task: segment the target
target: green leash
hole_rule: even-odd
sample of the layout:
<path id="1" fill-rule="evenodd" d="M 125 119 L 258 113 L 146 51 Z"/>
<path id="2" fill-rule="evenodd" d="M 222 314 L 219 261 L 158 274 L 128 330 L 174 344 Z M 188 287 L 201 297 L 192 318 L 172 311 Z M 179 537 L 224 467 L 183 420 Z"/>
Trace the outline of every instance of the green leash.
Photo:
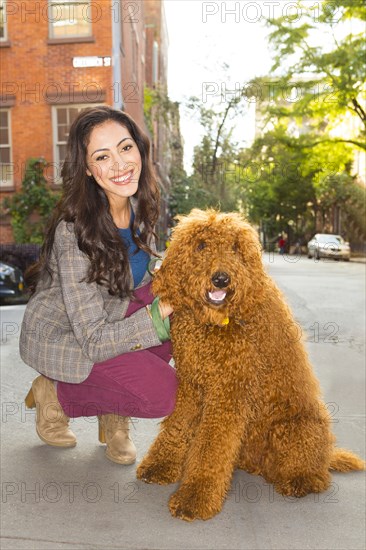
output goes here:
<path id="1" fill-rule="evenodd" d="M 153 323 L 156 330 L 159 338 L 162 343 L 170 339 L 170 321 L 168 315 L 164 320 L 162 319 L 159 307 L 159 299 L 157 296 L 153 301 L 150 307 L 150 311 Z"/>

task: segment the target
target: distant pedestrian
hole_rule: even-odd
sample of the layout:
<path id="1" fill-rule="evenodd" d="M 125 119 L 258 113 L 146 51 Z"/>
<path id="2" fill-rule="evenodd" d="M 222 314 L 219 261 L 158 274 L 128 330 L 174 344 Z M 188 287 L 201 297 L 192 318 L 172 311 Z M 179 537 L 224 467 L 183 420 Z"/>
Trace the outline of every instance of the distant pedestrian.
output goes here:
<path id="1" fill-rule="evenodd" d="M 285 252 L 286 245 L 286 241 L 283 236 L 281 236 L 278 241 L 278 245 L 279 251 L 280 254 L 284 254 Z"/>
<path id="2" fill-rule="evenodd" d="M 301 239 L 300 238 L 298 238 L 295 244 L 294 253 L 296 255 L 301 255 L 302 251 Z"/>
<path id="3" fill-rule="evenodd" d="M 39 436 L 46 444 L 62 447 L 73 447 L 77 441 L 69 426 L 69 417 L 98 416 L 100 441 L 107 443 L 106 456 L 116 463 L 129 464 L 135 461 L 136 449 L 129 435 L 128 417 L 157 418 L 170 414 L 174 408 L 177 383 L 175 371 L 169 364 L 171 357 L 169 326 L 170 305 L 153 298 L 150 288 L 151 278 L 148 269 L 149 260 L 156 255 L 154 228 L 159 212 L 159 193 L 149 157 L 149 141 L 134 121 L 125 113 L 103 106 L 83 110 L 72 124 L 68 139 L 66 159 L 62 169 L 63 194 L 48 228 L 40 259 L 26 277 L 33 293 L 26 307 L 20 338 L 20 353 L 23 361 L 42 374 L 34 380 L 25 402 L 30 407 L 37 405 L 36 428 Z"/>

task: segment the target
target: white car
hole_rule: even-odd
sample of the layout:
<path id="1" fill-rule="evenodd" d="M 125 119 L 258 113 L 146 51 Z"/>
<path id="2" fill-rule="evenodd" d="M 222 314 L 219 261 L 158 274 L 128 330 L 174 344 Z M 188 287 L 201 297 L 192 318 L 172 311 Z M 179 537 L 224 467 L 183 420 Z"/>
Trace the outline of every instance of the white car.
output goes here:
<path id="1" fill-rule="evenodd" d="M 349 262 L 350 258 L 351 252 L 349 243 L 344 240 L 340 235 L 332 234 L 327 234 L 317 233 L 308 243 L 308 259 L 313 257 L 317 259 L 323 258 L 342 259 Z"/>

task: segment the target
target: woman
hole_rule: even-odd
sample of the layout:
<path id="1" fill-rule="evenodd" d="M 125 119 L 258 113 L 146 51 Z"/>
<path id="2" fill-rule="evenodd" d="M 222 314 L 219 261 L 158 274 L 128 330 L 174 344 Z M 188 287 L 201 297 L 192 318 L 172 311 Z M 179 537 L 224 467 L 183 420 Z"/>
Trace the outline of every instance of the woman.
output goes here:
<path id="1" fill-rule="evenodd" d="M 156 256 L 153 233 L 159 210 L 159 192 L 153 175 L 149 153 L 149 141 L 129 115 L 104 106 L 83 110 L 71 126 L 62 173 L 63 195 L 49 224 L 39 262 L 27 273 L 27 281 L 32 291 L 24 316 L 20 340 L 20 353 L 23 361 L 42 374 L 34 380 L 26 399 L 27 407 L 37 406 L 36 430 L 40 438 L 49 445 L 72 448 L 77 441 L 68 424 L 70 417 L 99 415 L 99 441 L 107 443 L 106 456 L 116 463 L 129 464 L 135 461 L 136 449 L 129 436 L 128 417 L 155 418 L 170 414 L 174 408 L 177 383 L 175 372 L 170 365 L 169 316 L 173 311 L 170 306 L 153 299 L 150 290 L 151 278 L 147 270 L 151 256 Z"/>

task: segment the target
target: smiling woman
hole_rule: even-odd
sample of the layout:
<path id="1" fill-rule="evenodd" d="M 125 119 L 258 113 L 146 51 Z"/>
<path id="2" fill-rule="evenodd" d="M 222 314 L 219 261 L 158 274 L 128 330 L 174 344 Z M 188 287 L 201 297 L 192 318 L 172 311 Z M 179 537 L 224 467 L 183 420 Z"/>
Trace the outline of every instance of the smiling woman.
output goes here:
<path id="1" fill-rule="evenodd" d="M 36 426 L 39 437 L 50 446 L 73 447 L 77 440 L 68 425 L 68 417 L 99 416 L 100 441 L 107 444 L 106 456 L 112 461 L 123 464 L 135 462 L 136 450 L 128 434 L 128 416 L 148 418 L 161 417 L 170 413 L 174 407 L 177 382 L 174 369 L 168 364 L 171 358 L 168 317 L 173 310 L 169 305 L 155 302 L 150 290 L 151 276 L 148 271 L 149 258 L 157 256 L 154 238 L 154 227 L 159 213 L 159 193 L 151 165 L 148 139 L 132 119 L 125 113 L 103 106 L 82 111 L 71 126 L 65 162 L 62 169 L 63 193 L 49 225 L 39 262 L 25 275 L 32 294 L 25 311 L 20 340 L 21 359 L 43 375 L 35 379 L 25 401 L 29 407 L 37 406 Z M 162 322 L 167 329 L 162 333 Z"/>
<path id="2" fill-rule="evenodd" d="M 93 177 L 106 194 L 110 205 L 112 217 L 118 227 L 129 227 L 130 215 L 128 198 L 137 192 L 141 168 L 141 156 L 137 145 L 126 128 L 116 121 L 110 120 L 92 130 L 87 148 L 87 164 L 88 168 L 86 172 L 89 177 Z"/>

